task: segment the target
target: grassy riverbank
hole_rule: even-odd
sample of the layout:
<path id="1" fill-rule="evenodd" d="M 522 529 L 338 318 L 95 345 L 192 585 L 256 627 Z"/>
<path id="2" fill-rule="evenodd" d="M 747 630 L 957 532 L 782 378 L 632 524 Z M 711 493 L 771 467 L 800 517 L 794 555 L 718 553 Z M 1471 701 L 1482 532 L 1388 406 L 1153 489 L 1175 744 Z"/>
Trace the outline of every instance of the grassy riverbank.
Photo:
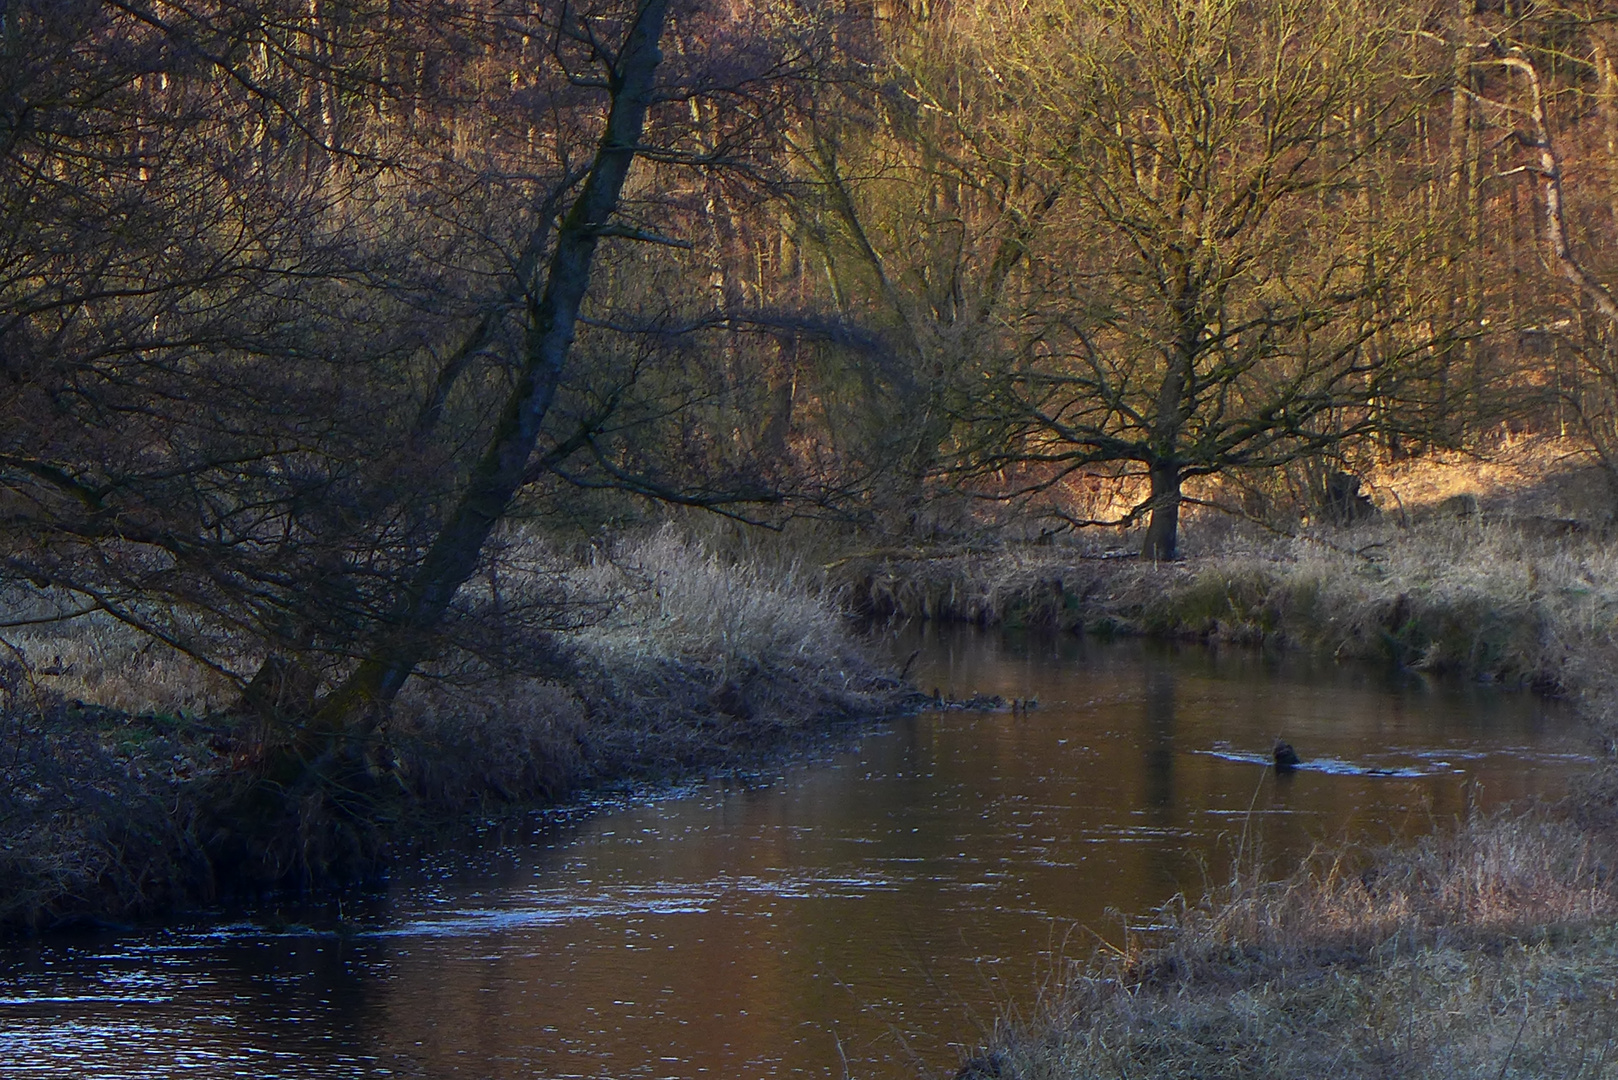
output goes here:
<path id="1" fill-rule="evenodd" d="M 239 805 L 274 737 L 232 710 L 238 688 L 105 621 L 16 636 L 0 678 L 6 712 L 0 739 L 0 922 L 45 928 L 81 917 L 131 919 L 287 881 L 297 866 L 323 860 L 334 878 L 384 862 L 388 844 L 449 821 L 562 799 L 595 786 L 726 769 L 811 739 L 833 721 L 894 709 L 903 691 L 851 632 L 847 610 L 1271 645 L 1520 684 L 1573 697 L 1598 729 L 1611 728 L 1618 655 L 1618 567 L 1596 522 L 1495 509 L 1475 498 L 1347 528 L 1279 535 L 1203 520 L 1188 528 L 1186 561 L 1160 567 L 1092 545 L 888 548 L 849 555 L 830 544 L 812 573 L 799 558 L 734 537 L 704 545 L 671 530 L 571 558 L 531 543 L 505 553 L 507 568 L 587 616 L 556 632 L 564 667 L 548 675 L 495 675 L 449 656 L 398 701 L 360 831 L 342 828 L 340 801 L 248 837 L 220 806 Z M 1048 990 L 1042 1012 L 1002 1031 L 967 1070 L 994 1077 L 1602 1076 L 1618 1062 L 1618 826 L 1618 783 L 1603 773 L 1564 804 L 1448 823 L 1412 847 L 1324 853 L 1284 881 L 1261 881 L 1240 867 L 1229 885 L 1165 913 L 1166 932 L 1115 943 Z M 332 835 L 351 837 L 353 852 L 330 851 Z"/>
<path id="2" fill-rule="evenodd" d="M 603 785 L 669 779 L 747 765 L 806 742 L 831 723 L 893 711 L 902 696 L 897 682 L 864 647 L 818 578 L 791 565 L 742 565 L 668 530 L 573 560 L 532 544 L 508 558 L 586 617 L 554 635 L 561 666 L 546 677 L 495 674 L 452 656 L 412 683 L 394 710 L 376 772 L 350 805 L 328 792 L 289 809 L 265 768 L 285 734 L 235 710 L 237 686 L 103 617 L 14 635 L 0 665 L 0 927 L 48 927 L 82 919 L 128 920 L 266 887 L 359 877 L 386 863 L 389 844 L 447 822 L 561 800 Z M 270 806 L 255 822 L 241 807 Z"/>
<path id="3" fill-rule="evenodd" d="M 1105 551 L 1032 546 L 976 551 L 954 549 L 891 551 L 846 561 L 837 567 L 857 607 L 880 617 L 961 620 L 988 625 L 1033 626 L 1109 634 L 1135 634 L 1309 650 L 1341 659 L 1367 660 L 1577 694 L 1606 688 L 1606 672 L 1617 670 L 1618 553 L 1596 533 L 1546 536 L 1535 527 L 1475 517 L 1435 519 L 1406 528 L 1388 520 L 1351 529 L 1309 530 L 1295 537 L 1224 536 L 1182 561 L 1159 565 Z"/>
<path id="4" fill-rule="evenodd" d="M 1171 929 L 1097 954 L 1047 994 L 1040 1015 L 1012 1024 L 962 1069 L 963 1078 L 1077 1078 L 1606 1077 L 1618 1066 L 1618 778 L 1609 770 L 1588 778 L 1565 804 L 1436 825 L 1436 834 L 1408 848 L 1326 852 L 1286 880 L 1265 882 L 1248 874 L 1161 919 Z M 977 621 L 1254 644 L 1451 673 L 1567 695 L 1611 749 L 1618 702 L 1618 561 L 1594 528 L 1546 535 L 1541 524 L 1471 515 L 1310 532 L 1294 538 L 1228 535 L 1201 543 L 1201 553 L 1171 566 L 1042 547 L 871 559 L 843 567 L 853 593 L 875 610 Z"/>

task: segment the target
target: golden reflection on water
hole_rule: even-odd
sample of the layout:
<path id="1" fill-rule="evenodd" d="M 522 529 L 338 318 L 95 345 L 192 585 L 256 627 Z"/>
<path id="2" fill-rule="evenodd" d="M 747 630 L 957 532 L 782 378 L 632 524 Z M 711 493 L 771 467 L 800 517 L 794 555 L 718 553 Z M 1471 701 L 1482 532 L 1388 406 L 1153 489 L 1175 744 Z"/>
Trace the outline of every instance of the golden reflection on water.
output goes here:
<path id="1" fill-rule="evenodd" d="M 977 692 L 1041 701 L 1030 714 L 946 712 L 902 719 L 832 759 L 790 769 L 768 783 L 716 785 L 648 799 L 545 827 L 536 842 L 399 876 L 391 895 L 347 916 L 366 928 L 358 935 L 269 935 L 255 928 L 34 946 L 0 962 L 0 1076 L 222 1076 L 629 1077 L 902 1076 L 947 1072 L 1002 1014 L 1026 1015 L 1069 958 L 1150 921 L 1153 907 L 1221 875 L 1237 839 L 1281 871 L 1321 840 L 1424 831 L 1474 805 L 1558 792 L 1583 743 L 1569 723 L 1532 697 L 1241 653 L 952 632 L 894 644 L 901 657 L 918 646 L 917 684 L 962 697 Z M 1259 763 L 1278 734 L 1318 767 L 1280 778 Z M 108 1001 L 138 984 L 144 1000 Z M 58 1071 L 65 1052 L 78 1072 Z"/>

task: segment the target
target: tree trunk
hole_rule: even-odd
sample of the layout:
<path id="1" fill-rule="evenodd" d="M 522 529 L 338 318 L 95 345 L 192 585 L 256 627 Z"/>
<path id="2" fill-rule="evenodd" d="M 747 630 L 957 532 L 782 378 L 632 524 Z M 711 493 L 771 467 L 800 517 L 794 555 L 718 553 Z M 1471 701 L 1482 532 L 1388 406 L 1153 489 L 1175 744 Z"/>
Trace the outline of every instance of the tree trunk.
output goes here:
<path id="1" fill-rule="evenodd" d="M 651 98 L 668 0 L 644 0 L 609 80 L 611 104 L 603 135 L 580 194 L 561 223 L 540 296 L 529 293 L 527 334 L 522 366 L 484 454 L 471 471 L 465 490 L 423 559 L 389 623 L 352 675 L 322 703 L 307 733 L 313 739 L 351 729 L 368 730 L 430 650 L 434 632 L 458 589 L 474 572 L 484 544 L 521 483 L 570 351 L 597 241 L 618 206 L 621 189 L 632 165 Z"/>
<path id="2" fill-rule="evenodd" d="M 1585 297 L 1600 315 L 1614 325 L 1618 325 L 1618 297 L 1587 269 L 1575 255 L 1565 216 L 1560 163 L 1552 142 L 1544 102 L 1544 95 L 1537 69 L 1521 50 L 1513 48 L 1495 63 L 1521 72 L 1529 80 L 1530 102 L 1528 114 L 1533 130 L 1533 139 L 1527 144 L 1536 151 L 1538 176 L 1542 184 L 1545 201 L 1545 226 L 1553 257 L 1565 276 Z"/>
<path id="3" fill-rule="evenodd" d="M 1175 294 L 1172 303 L 1178 327 L 1172 352 L 1159 389 L 1152 424 L 1152 458 L 1149 463 L 1150 493 L 1150 515 L 1142 556 L 1158 561 L 1173 561 L 1177 555 L 1179 509 L 1181 501 L 1181 462 L 1177 456 L 1181 435 L 1187 414 L 1187 397 L 1195 394 L 1195 365 L 1205 324 L 1201 310 L 1201 286 L 1189 263 L 1178 268 Z"/>
<path id="4" fill-rule="evenodd" d="M 1605 153 L 1603 163 L 1608 179 L 1608 200 L 1613 222 L 1618 224 L 1618 59 L 1614 55 L 1614 45 L 1608 35 L 1612 32 L 1605 28 L 1598 28 L 1593 39 L 1594 56 L 1598 77 L 1597 99 Z"/>
<path id="5" fill-rule="evenodd" d="M 1473 100 L 1475 77 L 1473 64 L 1475 24 L 1473 0 L 1456 0 L 1452 50 L 1452 80 L 1448 144 L 1449 200 L 1446 306 L 1449 326 L 1469 324 L 1462 340 L 1445 347 L 1442 386 L 1446 396 L 1440 402 L 1441 415 L 1448 417 L 1452 410 L 1448 396 L 1452 377 L 1467 380 L 1460 396 L 1467 399 L 1476 387 L 1470 375 L 1476 344 L 1472 336 L 1478 327 L 1472 320 L 1471 270 L 1474 188 L 1472 158 L 1476 143 Z"/>
<path id="6" fill-rule="evenodd" d="M 1142 556 L 1156 561 L 1172 561 L 1177 557 L 1178 519 L 1181 500 L 1181 475 L 1177 462 L 1154 462 L 1149 469 L 1151 489 L 1150 516 Z"/>

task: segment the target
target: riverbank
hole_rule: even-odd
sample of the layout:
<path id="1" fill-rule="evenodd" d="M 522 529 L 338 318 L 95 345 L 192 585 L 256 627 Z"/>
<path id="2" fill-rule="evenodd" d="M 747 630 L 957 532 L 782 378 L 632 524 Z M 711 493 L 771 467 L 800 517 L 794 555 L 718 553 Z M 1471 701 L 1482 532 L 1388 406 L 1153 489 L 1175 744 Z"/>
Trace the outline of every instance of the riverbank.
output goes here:
<path id="1" fill-rule="evenodd" d="M 86 922 L 131 921 L 267 889 L 343 883 L 384 869 L 391 846 L 461 822 L 556 803 L 613 785 L 676 780 L 750 765 L 812 744 L 834 726 L 890 713 L 902 705 L 902 687 L 854 631 L 819 577 L 787 564 L 738 564 L 669 529 L 572 559 L 533 543 L 506 556 L 521 578 L 579 615 L 549 641 L 564 663 L 548 674 L 496 674 L 460 655 L 442 660 L 402 694 L 361 791 L 316 793 L 293 804 L 267 768 L 288 734 L 236 709 L 238 686 L 102 616 L 12 635 L 0 671 L 0 927 L 42 929 Z"/>
<path id="2" fill-rule="evenodd" d="M 1009 546 L 977 551 L 955 548 L 888 550 L 841 560 L 832 570 L 844 582 L 853 607 L 873 618 L 962 620 L 987 625 L 1040 627 L 1103 634 L 1128 634 L 1313 651 L 1339 659 L 1387 663 L 1582 697 L 1589 709 L 1602 710 L 1612 672 L 1618 672 L 1618 642 L 1611 631 L 1618 616 L 1618 555 L 1595 529 L 1548 534 L 1541 523 L 1469 516 L 1437 517 L 1409 526 L 1386 520 L 1351 528 L 1306 530 L 1293 537 L 1248 532 L 1188 544 L 1194 553 L 1174 564 L 1154 564 L 1106 547 Z"/>
<path id="3" fill-rule="evenodd" d="M 962 1078 L 1245 1077 L 1575 1077 L 1608 1075 L 1618 1057 L 1618 902 L 1611 783 L 1602 799 L 1471 819 L 1403 848 L 1320 854 L 1286 881 L 1257 882 L 1243 875 L 1200 904 L 1164 912 L 1165 929 L 1150 941 L 1129 940 L 1081 965 L 1047 994 L 1039 1017 L 1008 1029 L 960 1070 Z"/>
<path id="4" fill-rule="evenodd" d="M 1231 883 L 1155 919 L 1165 930 L 1100 950 L 1047 992 L 1039 1015 L 1012 1023 L 961 1069 L 962 1078 L 1100 1078 L 1527 1077 L 1608 1075 L 1618 1048 L 1618 774 L 1609 762 L 1561 804 L 1435 823 L 1435 834 L 1409 847 L 1324 851 L 1296 874 L 1276 882 L 1239 871 Z M 1518 685 L 1571 698 L 1611 756 L 1617 709 L 1618 569 L 1604 543 L 1577 535 L 1552 540 L 1504 522 L 1439 521 L 1406 530 L 1380 525 L 1269 543 L 1264 549 L 1210 553 L 1167 568 L 1125 560 L 1068 558 L 1037 550 L 999 553 L 969 580 L 947 559 L 890 568 L 881 588 L 943 608 L 962 602 L 981 620 L 1293 648 Z"/>
<path id="5" fill-rule="evenodd" d="M 523 603 L 517 580 L 581 616 L 555 633 L 566 670 L 498 675 L 463 658 L 443 660 L 403 694 L 355 804 L 330 797 L 291 805 L 263 770 L 277 734 L 232 710 L 241 690 L 105 618 L 12 635 L 0 677 L 5 737 L 0 746 L 0 925 L 41 928 L 88 920 L 133 920 L 262 889 L 356 880 L 386 865 L 391 846 L 453 822 L 554 803 L 612 784 L 662 781 L 739 767 L 812 743 L 833 724 L 894 712 L 906 692 L 853 630 L 849 615 L 934 618 L 1268 645 L 1518 683 L 1571 696 L 1603 723 L 1618 655 L 1611 632 L 1618 609 L 1618 568 L 1593 527 L 1548 534 L 1542 523 L 1469 512 L 1286 536 L 1190 530 L 1187 561 L 1161 567 L 1096 547 L 1018 546 L 869 552 L 832 559 L 829 572 L 807 571 L 790 550 L 694 540 L 672 530 L 567 557 L 530 542 L 506 550 L 503 602 Z M 235 813 L 258 796 L 274 813 Z"/>

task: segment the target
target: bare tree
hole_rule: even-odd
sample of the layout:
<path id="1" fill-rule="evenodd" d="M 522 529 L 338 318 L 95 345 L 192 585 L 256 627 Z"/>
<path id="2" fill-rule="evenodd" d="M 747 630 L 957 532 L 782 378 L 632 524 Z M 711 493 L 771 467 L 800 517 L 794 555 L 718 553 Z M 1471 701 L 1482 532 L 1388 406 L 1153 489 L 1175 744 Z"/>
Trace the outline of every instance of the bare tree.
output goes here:
<path id="1" fill-rule="evenodd" d="M 872 55 L 857 73 L 818 95 L 789 135 L 788 219 L 800 257 L 799 305 L 817 305 L 867 332 L 859 347 L 828 352 L 812 376 L 821 414 L 819 436 L 865 475 L 865 507 L 884 527 L 910 528 L 939 513 L 937 474 L 954 452 L 955 421 L 963 402 L 979 392 L 983 367 L 1016 349 L 1018 331 L 1031 311 L 1028 272 L 1062 190 L 1062 172 L 1029 155 L 1029 109 L 1005 95 L 995 70 L 1008 32 L 995 8 L 966 7 L 935 11 L 899 7 L 867 46 Z"/>
<path id="2" fill-rule="evenodd" d="M 1445 330 L 1431 319 L 1422 230 L 1384 207 L 1372 218 L 1362 192 L 1373 155 L 1397 165 L 1400 139 L 1420 104 L 1417 74 L 1391 14 L 1371 5 L 1318 5 L 1227 0 L 1134 0 L 1124 5 L 1074 3 L 1047 33 L 1033 33 L 1001 70 L 1014 73 L 1012 98 L 1039 102 L 1050 170 L 1066 177 L 1059 207 L 1063 240 L 1041 251 L 1042 319 L 1015 354 L 986 376 L 992 388 L 963 416 L 969 435 L 962 462 L 993 494 L 1026 495 L 1049 490 L 1071 475 L 1102 469 L 1142 481 L 1143 492 L 1121 521 L 1149 517 L 1143 553 L 1158 560 L 1176 557 L 1183 483 L 1234 468 L 1271 466 L 1333 450 L 1387 420 L 1386 400 L 1417 394 Z M 1365 72 L 1389 73 L 1369 93 Z"/>

